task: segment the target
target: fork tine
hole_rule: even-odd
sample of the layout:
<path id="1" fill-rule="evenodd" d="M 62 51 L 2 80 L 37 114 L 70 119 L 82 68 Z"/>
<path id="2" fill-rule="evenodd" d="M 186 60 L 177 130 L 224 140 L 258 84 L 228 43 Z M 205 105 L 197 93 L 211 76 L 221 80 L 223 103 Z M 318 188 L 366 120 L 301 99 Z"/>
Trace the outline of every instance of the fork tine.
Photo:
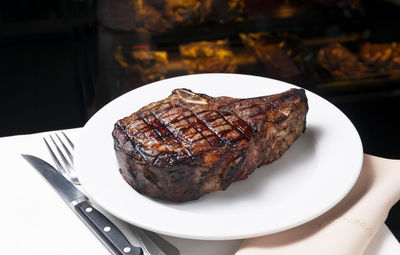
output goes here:
<path id="1" fill-rule="evenodd" d="M 43 139 L 50 154 L 53 160 L 56 165 L 57 168 L 60 173 L 65 174 L 65 170 L 64 168 L 54 153 L 49 144 L 45 138 L 43 138 Z"/>
<path id="2" fill-rule="evenodd" d="M 55 134 L 63 148 L 67 154 L 70 160 L 71 164 L 73 164 L 73 156 L 72 154 L 61 139 L 58 135 L 57 133 Z M 65 137 L 67 136 L 63 133 Z"/>
<path id="3" fill-rule="evenodd" d="M 69 143 L 73 150 L 74 148 L 74 144 L 69 138 L 62 130 L 61 132 L 66 139 L 68 143 Z"/>
<path id="4" fill-rule="evenodd" d="M 50 139 L 51 139 L 62 160 L 67 168 L 66 170 L 65 168 L 66 172 L 68 170 L 68 172 L 71 167 L 72 169 L 72 166 L 68 160 L 67 160 L 59 147 L 51 135 L 50 134 Z"/>

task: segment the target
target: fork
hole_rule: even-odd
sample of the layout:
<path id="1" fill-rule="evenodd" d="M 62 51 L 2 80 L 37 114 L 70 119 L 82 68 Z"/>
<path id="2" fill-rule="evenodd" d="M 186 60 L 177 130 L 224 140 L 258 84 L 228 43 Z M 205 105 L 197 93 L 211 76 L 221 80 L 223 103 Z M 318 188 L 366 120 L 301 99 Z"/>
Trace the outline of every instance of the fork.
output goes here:
<path id="1" fill-rule="evenodd" d="M 53 145 L 60 157 L 63 164 L 61 163 L 59 159 L 54 152 L 47 140 L 43 136 L 43 139 L 50 154 L 55 164 L 58 171 L 68 180 L 75 185 L 80 185 L 80 182 L 77 176 L 74 165 L 74 159 L 72 151 L 74 150 L 75 146 L 69 137 L 62 131 L 61 132 L 62 136 L 66 142 L 65 143 L 64 143 L 62 138 L 56 133 L 57 143 L 51 134 L 49 137 Z M 152 232 L 147 231 L 134 226 L 130 224 L 130 228 L 137 239 L 141 244 L 141 245 L 148 254 L 153 255 L 153 254 L 160 255 L 179 255 L 180 253 L 178 249 L 170 243 L 158 235 Z M 66 143 L 69 145 L 67 147 Z M 61 146 L 57 145 L 60 144 Z"/>

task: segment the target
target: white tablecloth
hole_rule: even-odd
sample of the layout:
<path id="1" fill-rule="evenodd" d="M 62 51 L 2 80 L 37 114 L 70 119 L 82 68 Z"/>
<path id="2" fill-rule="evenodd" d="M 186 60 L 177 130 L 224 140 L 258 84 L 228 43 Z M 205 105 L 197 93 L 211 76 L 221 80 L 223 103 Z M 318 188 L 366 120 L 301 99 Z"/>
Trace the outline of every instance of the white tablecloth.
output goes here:
<path id="1" fill-rule="evenodd" d="M 92 233 L 69 208 L 38 173 L 20 156 L 21 153 L 35 155 L 51 163 L 51 158 L 44 145 L 42 137 L 46 136 L 46 133 L 33 134 L 0 138 L 0 192 L 1 204 L 0 217 L 1 221 L 0 242 L 0 254 L 63 254 L 67 255 L 85 254 L 108 255 L 108 251 Z M 175 245 L 183 255 L 195 255 L 206 254 L 225 255 L 234 254 L 242 240 L 220 241 L 205 241 L 176 238 L 162 235 L 163 237 Z M 365 255 L 400 255 L 400 245 L 388 228 L 383 226 L 369 248 Z M 133 243 L 137 242 L 130 233 L 129 226 L 115 218 L 108 215 Z M 66 130 L 71 138 L 78 137 L 80 129 Z"/>

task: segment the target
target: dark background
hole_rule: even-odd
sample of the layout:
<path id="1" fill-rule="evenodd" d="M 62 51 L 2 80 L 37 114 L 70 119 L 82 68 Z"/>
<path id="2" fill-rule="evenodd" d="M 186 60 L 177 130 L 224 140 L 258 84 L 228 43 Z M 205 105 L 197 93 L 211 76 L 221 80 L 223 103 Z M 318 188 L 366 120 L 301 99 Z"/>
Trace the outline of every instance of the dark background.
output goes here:
<path id="1" fill-rule="evenodd" d="M 0 1 L 0 94 L 1 114 L 0 137 L 6 136 L 77 127 L 82 127 L 88 119 L 103 103 L 96 104 L 97 89 L 96 85 L 97 55 L 97 29 L 95 19 L 95 1 L 39 1 L 19 0 L 17 1 Z M 381 80 L 377 79 L 367 85 L 355 85 L 348 88 L 329 88 L 311 89 L 333 103 L 347 115 L 359 131 L 366 153 L 387 158 L 400 159 L 400 85 L 400 80 Z M 400 41 L 399 17 L 394 20 L 383 18 L 369 25 L 375 38 L 392 38 Z M 400 238 L 399 202 L 391 211 L 387 224 L 399 240 Z M 389 10 L 385 8 L 382 15 Z"/>

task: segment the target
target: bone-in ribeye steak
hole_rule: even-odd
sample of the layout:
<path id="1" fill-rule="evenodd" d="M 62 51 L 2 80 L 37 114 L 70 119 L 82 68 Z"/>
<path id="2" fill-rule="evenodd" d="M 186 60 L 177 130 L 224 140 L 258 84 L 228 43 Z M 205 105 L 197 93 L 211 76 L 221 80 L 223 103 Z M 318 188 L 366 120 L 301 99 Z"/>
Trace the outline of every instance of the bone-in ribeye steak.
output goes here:
<path id="1" fill-rule="evenodd" d="M 279 158 L 305 130 L 306 116 L 308 109 L 307 98 L 303 89 L 292 89 L 279 94 L 254 98 L 242 99 L 227 97 L 213 97 L 203 94 L 195 93 L 187 89 L 175 89 L 167 99 L 149 104 L 131 115 L 116 122 L 112 133 L 114 140 L 114 147 L 122 176 L 137 191 L 152 197 L 175 202 L 182 202 L 196 199 L 209 192 L 226 189 L 231 183 L 247 178 L 257 167 L 271 162 Z"/>

